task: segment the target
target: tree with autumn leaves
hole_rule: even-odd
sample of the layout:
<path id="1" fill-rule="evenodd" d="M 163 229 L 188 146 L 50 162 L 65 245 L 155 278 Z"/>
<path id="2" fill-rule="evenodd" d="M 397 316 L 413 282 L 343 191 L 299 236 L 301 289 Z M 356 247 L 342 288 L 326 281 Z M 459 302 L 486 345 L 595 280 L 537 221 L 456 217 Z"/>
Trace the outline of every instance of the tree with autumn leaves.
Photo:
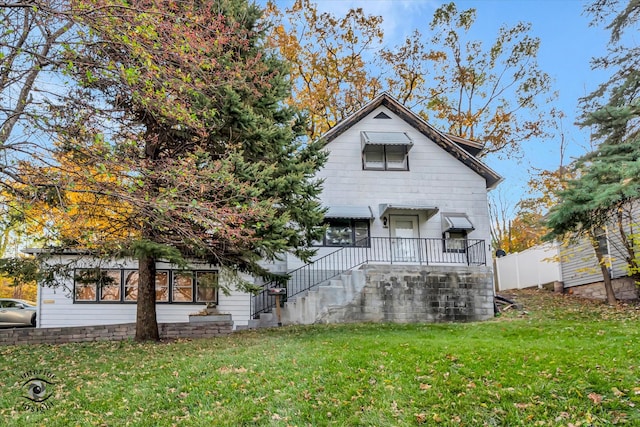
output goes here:
<path id="1" fill-rule="evenodd" d="M 33 168 L 26 164 L 21 169 L 21 181 L 30 183 L 19 192 L 25 208 L 37 203 L 54 207 L 69 219 L 79 218 L 90 227 L 72 237 L 56 228 L 43 233 L 59 246 L 91 249 L 93 254 L 104 256 L 133 256 L 139 262 L 139 279 L 136 339 L 159 339 L 155 313 L 155 262 L 161 259 L 183 265 L 186 258 L 204 259 L 228 269 L 270 277 L 258 262 L 290 250 L 305 260 L 311 255 L 310 242 L 319 237 L 322 212 L 317 198 L 321 184 L 313 178 L 325 159 L 317 142 L 302 143 L 299 137 L 305 128 L 304 116 L 281 102 L 290 92 L 285 64 L 264 46 L 264 30 L 259 22 L 261 10 L 243 0 L 197 1 L 144 0 L 123 2 L 116 0 L 79 0 L 71 3 L 81 43 L 66 51 L 63 73 L 77 83 L 64 97 L 64 102 L 50 102 L 47 130 L 57 141 L 54 158 L 72 161 L 72 167 L 59 162 Z"/>
<path id="2" fill-rule="evenodd" d="M 269 1 L 267 11 L 273 26 L 270 39 L 290 65 L 294 91 L 287 102 L 307 110 L 311 119 L 307 131 L 310 138 L 316 138 L 359 109 L 379 93 L 386 91 L 446 133 L 484 143 L 480 156 L 518 157 L 522 145 L 533 138 L 549 137 L 560 112 L 545 109 L 554 98 L 549 75 L 540 68 L 537 61 L 540 40 L 530 35 L 531 24 L 502 25 L 490 46 L 468 37 L 478 17 L 475 9 L 460 9 L 453 3 L 445 3 L 437 9 L 427 29 L 415 29 L 399 46 L 389 47 L 384 44 L 383 17 L 365 14 L 362 8 L 352 8 L 343 16 L 318 11 L 317 4 L 310 0 L 296 0 L 288 7 L 280 9 L 277 1 Z M 536 243 L 545 232 L 541 222 L 542 214 L 521 209 L 519 215 L 511 222 L 499 212 L 499 195 L 492 197 L 492 217 L 493 243 L 496 248 L 525 249 Z"/>
<path id="3" fill-rule="evenodd" d="M 61 221 L 41 221 L 45 236 L 58 245 L 84 247 L 100 255 L 133 255 L 140 261 L 138 339 L 157 338 L 153 284 L 155 260 L 161 258 L 180 263 L 186 255 L 206 259 L 238 271 L 268 276 L 256 261 L 291 249 L 304 259 L 322 216 L 316 197 L 321 187 L 312 177 L 324 160 L 317 137 L 385 89 L 410 107 L 423 106 L 421 114 L 453 134 L 486 142 L 486 152 L 515 151 L 525 135 L 540 135 L 544 129 L 544 120 L 525 121 L 519 115 L 520 110 L 537 111 L 537 100 L 549 92 L 548 78 L 535 64 L 538 41 L 527 36 L 527 25 L 502 29 L 495 44 L 488 49 L 463 37 L 475 20 L 475 10 L 459 11 L 452 3 L 439 8 L 432 23 L 434 48 L 427 49 L 422 34 L 417 30 L 399 48 L 380 50 L 378 74 L 372 75 L 365 52 L 381 40 L 380 17 L 366 17 L 359 8 L 342 18 L 317 13 L 312 2 L 298 0 L 285 15 L 270 8 L 275 24 L 269 36 L 257 8 L 239 0 L 202 2 L 77 0 L 53 11 L 47 2 L 40 3 L 65 29 L 54 42 L 56 56 L 41 62 L 71 82 L 45 104 L 45 114 L 33 115 L 35 126 L 57 143 L 41 151 L 46 162 L 20 162 L 10 186 L 21 203 L 17 216 L 46 210 Z M 293 87 L 291 94 L 286 68 L 271 49 L 276 48 L 289 65 Z M 505 92 L 517 87 L 521 95 L 508 104 Z M 309 122 L 296 112 L 297 106 L 309 112 Z M 298 137 L 305 132 L 311 140 L 304 145 Z M 286 15 L 293 25 L 303 23 L 300 27 L 282 25 Z M 85 224 L 75 233 L 67 224 Z"/>
<path id="4" fill-rule="evenodd" d="M 398 46 L 390 48 L 383 44 L 383 17 L 368 15 L 360 8 L 351 9 L 342 18 L 328 12 L 321 13 L 311 0 L 297 0 L 290 6 L 281 11 L 273 0 L 269 2 L 268 13 L 273 25 L 271 40 L 291 66 L 293 90 L 287 102 L 309 111 L 311 121 L 307 133 L 312 138 L 319 136 L 384 90 L 446 133 L 484 143 L 483 155 L 493 153 L 505 156 L 518 155 L 520 145 L 532 138 L 546 136 L 549 129 L 551 116 L 545 108 L 554 96 L 549 75 L 539 68 L 537 61 L 540 40 L 530 35 L 530 24 L 523 23 L 499 28 L 494 42 L 487 47 L 481 41 L 470 39 L 469 32 L 478 18 L 475 9 L 459 10 L 454 2 L 443 4 L 435 12 L 426 36 L 418 28 Z"/>
<path id="5" fill-rule="evenodd" d="M 554 170 L 542 170 L 532 169 L 528 183 L 528 194 L 517 203 L 515 217 L 510 211 L 510 207 L 502 197 L 499 188 L 496 195 L 490 199 L 489 210 L 491 223 L 492 245 L 495 250 L 501 249 L 509 253 L 519 252 L 539 244 L 549 231 L 545 222 L 545 217 L 549 210 L 559 203 L 560 199 L 557 193 L 566 188 L 568 180 L 575 177 L 576 172 L 573 164 L 565 165 L 565 156 L 568 144 L 562 129 L 563 114 L 559 114 L 556 118 L 556 127 L 560 130 L 559 157 L 559 166 Z"/>

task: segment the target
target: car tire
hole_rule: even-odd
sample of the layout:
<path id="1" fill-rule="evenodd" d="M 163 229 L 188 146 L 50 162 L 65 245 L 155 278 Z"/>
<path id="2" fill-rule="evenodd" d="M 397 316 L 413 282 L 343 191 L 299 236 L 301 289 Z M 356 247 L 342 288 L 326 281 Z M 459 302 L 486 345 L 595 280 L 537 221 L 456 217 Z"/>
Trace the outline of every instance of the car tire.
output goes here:
<path id="1" fill-rule="evenodd" d="M 36 327 L 36 314 L 33 314 L 32 318 L 31 319 L 31 326 Z"/>

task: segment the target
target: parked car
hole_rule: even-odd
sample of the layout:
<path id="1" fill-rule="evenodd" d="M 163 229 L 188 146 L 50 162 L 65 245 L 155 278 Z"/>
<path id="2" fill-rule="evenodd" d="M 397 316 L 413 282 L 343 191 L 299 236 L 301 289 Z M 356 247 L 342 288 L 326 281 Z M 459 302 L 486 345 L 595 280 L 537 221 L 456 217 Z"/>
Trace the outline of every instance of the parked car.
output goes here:
<path id="1" fill-rule="evenodd" d="M 14 299 L 0 298 L 0 327 L 36 326 L 36 303 L 29 301 L 18 299 Z"/>

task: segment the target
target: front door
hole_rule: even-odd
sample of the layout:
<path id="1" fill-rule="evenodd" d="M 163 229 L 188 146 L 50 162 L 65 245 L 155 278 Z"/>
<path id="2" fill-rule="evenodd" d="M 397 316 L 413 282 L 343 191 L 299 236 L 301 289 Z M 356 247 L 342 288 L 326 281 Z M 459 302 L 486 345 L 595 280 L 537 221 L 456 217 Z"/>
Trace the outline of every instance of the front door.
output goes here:
<path id="1" fill-rule="evenodd" d="M 418 216 L 390 215 L 390 227 L 392 250 L 392 261 L 403 262 L 419 262 L 419 247 Z"/>

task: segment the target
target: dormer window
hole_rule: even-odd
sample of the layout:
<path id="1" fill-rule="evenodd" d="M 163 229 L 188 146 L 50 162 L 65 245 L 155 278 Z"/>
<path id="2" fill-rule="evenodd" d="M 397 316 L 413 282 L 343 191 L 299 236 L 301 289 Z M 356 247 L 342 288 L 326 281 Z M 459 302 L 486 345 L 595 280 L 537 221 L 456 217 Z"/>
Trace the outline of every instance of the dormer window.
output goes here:
<path id="1" fill-rule="evenodd" d="M 363 161 L 363 170 L 388 170 L 405 171 L 409 170 L 408 157 L 408 153 L 413 144 L 413 142 L 405 132 L 363 132 L 361 134 Z"/>

